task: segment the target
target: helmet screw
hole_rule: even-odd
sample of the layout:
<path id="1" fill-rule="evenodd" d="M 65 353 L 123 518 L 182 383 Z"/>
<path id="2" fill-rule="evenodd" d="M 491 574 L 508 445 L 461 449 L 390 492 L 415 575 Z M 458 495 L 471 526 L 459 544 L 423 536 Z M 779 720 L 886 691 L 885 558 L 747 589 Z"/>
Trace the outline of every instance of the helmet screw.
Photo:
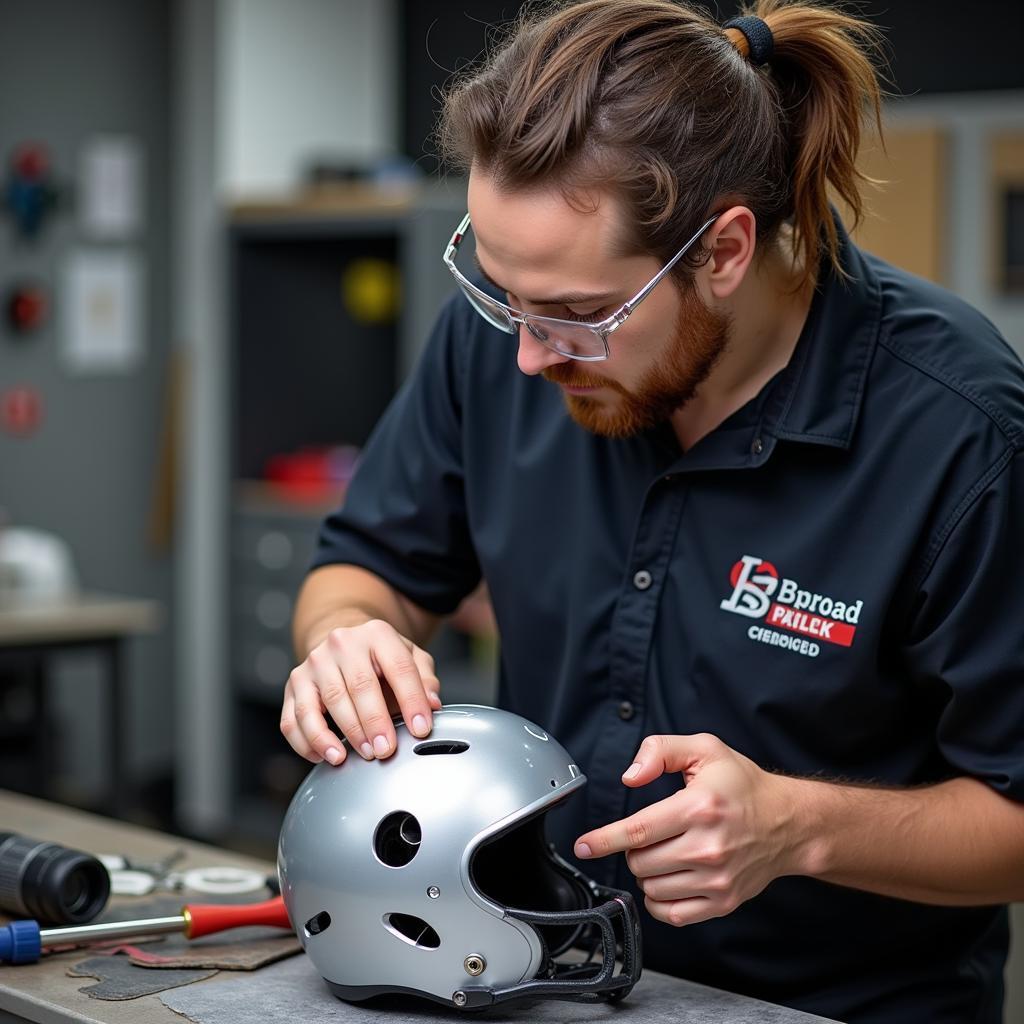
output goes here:
<path id="1" fill-rule="evenodd" d="M 456 1006 L 461 1007 L 465 1006 L 467 1002 L 467 997 L 464 991 L 458 990 L 453 993 L 452 1000 Z"/>
<path id="2" fill-rule="evenodd" d="M 468 974 L 475 977 L 483 973 L 486 967 L 486 962 L 483 956 L 479 954 L 471 954 L 464 960 L 464 968 Z"/>
<path id="3" fill-rule="evenodd" d="M 440 895 L 440 889 L 436 885 L 432 885 L 428 887 L 427 892 L 428 897 L 432 899 L 437 899 Z"/>

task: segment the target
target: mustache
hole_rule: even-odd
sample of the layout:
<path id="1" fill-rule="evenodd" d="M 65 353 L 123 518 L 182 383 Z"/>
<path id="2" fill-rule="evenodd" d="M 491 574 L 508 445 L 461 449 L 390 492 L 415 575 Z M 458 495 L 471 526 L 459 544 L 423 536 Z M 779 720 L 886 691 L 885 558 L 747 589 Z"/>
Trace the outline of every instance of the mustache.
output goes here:
<path id="1" fill-rule="evenodd" d="M 562 364 L 549 367 L 542 371 L 542 376 L 550 382 L 573 388 L 587 388 L 604 386 L 606 382 L 603 378 L 588 376 L 580 373 L 573 367 L 567 364 Z"/>

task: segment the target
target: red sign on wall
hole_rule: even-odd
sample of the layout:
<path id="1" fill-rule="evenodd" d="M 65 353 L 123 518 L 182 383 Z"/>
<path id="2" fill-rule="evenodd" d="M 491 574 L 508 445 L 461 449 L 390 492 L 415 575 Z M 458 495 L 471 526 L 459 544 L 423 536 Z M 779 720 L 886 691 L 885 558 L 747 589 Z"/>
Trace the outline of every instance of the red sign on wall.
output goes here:
<path id="1" fill-rule="evenodd" d="M 20 437 L 28 437 L 37 431 L 42 418 L 42 406 L 41 399 L 37 391 L 28 387 L 15 387 L 0 394 L 0 422 L 7 433 Z"/>

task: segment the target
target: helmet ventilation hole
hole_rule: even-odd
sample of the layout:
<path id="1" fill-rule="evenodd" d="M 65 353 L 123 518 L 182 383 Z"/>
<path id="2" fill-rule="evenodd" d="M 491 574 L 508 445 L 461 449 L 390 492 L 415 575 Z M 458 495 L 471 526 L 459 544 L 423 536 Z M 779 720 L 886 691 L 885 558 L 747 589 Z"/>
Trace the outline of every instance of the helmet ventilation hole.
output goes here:
<path id="1" fill-rule="evenodd" d="M 470 745 L 466 742 L 455 740 L 436 740 L 419 743 L 414 748 L 414 753 L 418 755 L 434 755 L 459 754 L 468 750 Z"/>
<path id="2" fill-rule="evenodd" d="M 307 921 L 304 927 L 307 935 L 311 937 L 319 934 L 326 930 L 331 924 L 331 919 L 328 912 L 322 911 Z"/>
<path id="3" fill-rule="evenodd" d="M 410 812 L 396 811 L 386 816 L 377 827 L 374 837 L 374 853 L 383 864 L 392 867 L 403 867 L 415 857 L 421 841 L 421 829 L 418 821 Z"/>
<path id="4" fill-rule="evenodd" d="M 398 913 L 389 913 L 384 916 L 383 922 L 386 927 L 404 941 L 419 948 L 430 949 L 440 948 L 440 938 L 435 930 L 425 921 L 415 916 Z"/>

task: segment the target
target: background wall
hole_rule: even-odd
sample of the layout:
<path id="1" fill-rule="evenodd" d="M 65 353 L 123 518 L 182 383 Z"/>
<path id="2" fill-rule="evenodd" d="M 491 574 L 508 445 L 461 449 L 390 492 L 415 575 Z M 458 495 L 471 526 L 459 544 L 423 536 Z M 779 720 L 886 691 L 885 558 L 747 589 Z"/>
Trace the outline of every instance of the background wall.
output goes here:
<path id="1" fill-rule="evenodd" d="M 395 151 L 398 122 L 394 0 L 300 0 L 281 4 L 280 0 L 219 0 L 218 105 L 222 115 L 218 157 L 221 190 L 224 195 L 284 191 L 301 179 L 310 160 L 319 156 L 370 159 Z"/>
<path id="2" fill-rule="evenodd" d="M 69 543 L 84 587 L 154 597 L 170 610 L 173 567 L 172 551 L 151 544 L 148 535 L 157 478 L 169 354 L 168 234 L 169 230 L 168 120 L 169 90 L 167 39 L 170 7 L 162 0 L 138 4 L 115 0 L 42 0 L 30 3 L 0 2 L 0 149 L 5 167 L 15 145 L 32 139 L 46 144 L 58 182 L 66 187 L 61 209 L 33 242 L 18 238 L 9 217 L 0 218 L 0 266 L 3 291 L 23 275 L 40 281 L 52 295 L 52 314 L 33 341 L 18 341 L 6 325 L 0 326 L 0 389 L 22 384 L 37 390 L 42 404 L 42 424 L 33 436 L 22 439 L 0 431 L 0 504 L 12 525 L 29 525 L 55 532 Z M 145 309 L 138 365 L 124 372 L 72 373 L 60 351 L 69 313 L 62 284 L 69 257 L 82 250 L 130 253 L 142 272 Z M 144 170 L 144 224 L 136 236 L 125 242 L 98 243 L 82 229 L 72 188 L 84 146 L 100 134 L 130 137 L 140 145 Z M 54 696 L 60 718 L 51 756 L 59 787 L 71 797 L 87 797 L 104 767 L 96 748 L 103 736 L 98 689 L 103 667 L 82 656 L 60 663 Z M 158 635 L 132 647 L 127 672 L 131 702 L 129 766 L 139 779 L 165 771 L 174 739 L 167 725 L 173 709 L 174 652 L 169 621 Z"/>

